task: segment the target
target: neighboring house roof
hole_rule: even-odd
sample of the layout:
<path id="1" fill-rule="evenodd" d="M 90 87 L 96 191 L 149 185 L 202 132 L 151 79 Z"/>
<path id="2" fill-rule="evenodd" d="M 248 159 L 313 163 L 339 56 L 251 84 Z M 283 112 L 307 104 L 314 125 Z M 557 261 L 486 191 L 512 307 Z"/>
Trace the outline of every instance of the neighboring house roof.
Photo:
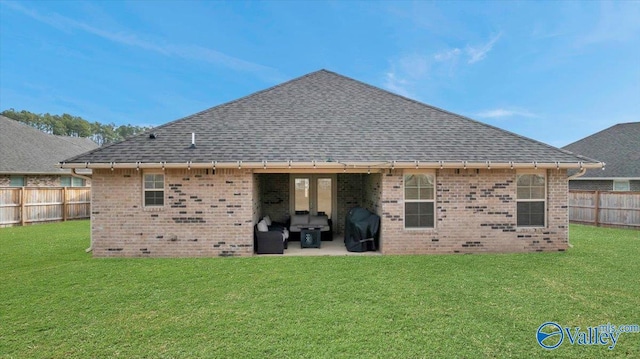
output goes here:
<path id="1" fill-rule="evenodd" d="M 433 162 L 444 161 L 458 165 L 464 161 L 474 162 L 529 163 L 533 167 L 533 162 L 572 163 L 575 168 L 580 161 L 596 166 L 597 161 L 577 156 L 560 149 L 389 92 L 326 70 L 320 70 L 273 87 L 169 123 L 124 141 L 66 160 L 66 167 L 84 167 L 83 163 L 91 163 L 90 167 L 98 168 L 98 163 L 187 163 L 234 163 L 241 160 L 244 166 L 252 162 L 257 168 L 262 161 L 269 163 L 292 161 L 296 163 L 350 163 Z M 193 133 L 195 133 L 196 148 L 190 148 Z M 155 139 L 150 138 L 150 133 L 155 133 Z"/>
<path id="2" fill-rule="evenodd" d="M 575 142 L 568 145 L 563 148 L 574 153 L 595 158 L 606 163 L 605 170 L 588 170 L 586 174 L 578 179 L 601 178 L 635 178 L 640 179 L 640 122 L 618 124 Z"/>
<path id="3" fill-rule="evenodd" d="M 27 125 L 0 115 L 0 174 L 64 174 L 70 171 L 58 168 L 58 163 L 67 158 L 95 149 L 99 146 L 90 139 L 53 135 L 45 133 Z"/>

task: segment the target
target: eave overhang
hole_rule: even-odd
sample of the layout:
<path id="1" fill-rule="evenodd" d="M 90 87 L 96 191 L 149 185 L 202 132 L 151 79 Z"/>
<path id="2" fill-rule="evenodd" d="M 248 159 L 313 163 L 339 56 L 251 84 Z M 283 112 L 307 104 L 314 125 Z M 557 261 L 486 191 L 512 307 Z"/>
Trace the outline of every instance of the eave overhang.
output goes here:
<path id="1" fill-rule="evenodd" d="M 252 169 L 256 172 L 290 172 L 298 170 L 308 171 L 312 170 L 327 172 L 362 172 L 392 169 L 521 169 L 603 169 L 606 163 L 599 162 L 525 162 L 457 161 L 386 161 L 382 162 L 350 161 L 344 162 L 308 161 L 304 162 L 284 161 L 275 162 L 265 161 L 243 161 L 239 160 L 220 162 L 216 161 L 206 162 L 132 162 L 70 163 L 63 162 L 58 165 L 62 168 L 69 169 Z"/>

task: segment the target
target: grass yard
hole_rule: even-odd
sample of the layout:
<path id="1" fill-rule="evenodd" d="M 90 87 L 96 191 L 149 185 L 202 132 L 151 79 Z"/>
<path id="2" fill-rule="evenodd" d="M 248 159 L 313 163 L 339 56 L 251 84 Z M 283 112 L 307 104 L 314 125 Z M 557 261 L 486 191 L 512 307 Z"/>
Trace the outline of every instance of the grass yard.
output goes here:
<path id="1" fill-rule="evenodd" d="M 455 357 L 549 357 L 574 358 L 597 357 L 640 358 L 640 333 L 622 333 L 615 348 L 571 345 L 566 338 L 560 347 L 549 352 L 538 345 L 535 336 L 539 325 L 548 321 L 581 328 L 603 324 L 640 324 L 640 231 L 571 226 L 571 243 L 575 246 L 565 253 L 536 253 L 526 254 L 336 257 L 270 257 L 190 259 L 94 259 L 83 250 L 89 246 L 89 221 L 72 222 L 0 229 L 0 358 L 134 357 L 307 358 L 373 357 L 386 358 Z"/>

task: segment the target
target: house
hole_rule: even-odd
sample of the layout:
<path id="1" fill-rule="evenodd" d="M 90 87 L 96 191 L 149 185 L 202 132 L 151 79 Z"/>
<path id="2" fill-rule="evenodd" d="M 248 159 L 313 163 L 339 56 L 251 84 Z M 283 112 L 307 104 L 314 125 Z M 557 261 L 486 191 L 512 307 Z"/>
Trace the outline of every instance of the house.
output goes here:
<path id="1" fill-rule="evenodd" d="M 618 124 L 563 147 L 563 149 L 590 157 L 597 158 L 607 164 L 604 170 L 596 169 L 588 170 L 584 176 L 569 181 L 569 188 L 573 190 L 625 191 L 640 191 L 640 122 Z"/>
<path id="2" fill-rule="evenodd" d="M 263 215 L 283 222 L 295 212 L 324 213 L 334 222 L 334 233 L 343 233 L 345 216 L 352 207 L 361 206 L 381 216 L 378 251 L 387 254 L 562 251 L 567 248 L 568 230 L 567 201 L 567 169 L 600 168 L 602 163 L 439 109 L 325 70 L 321 70 L 161 126 L 135 137 L 65 160 L 63 168 L 93 168 L 92 203 L 92 244 L 94 257 L 119 256 L 246 256 L 254 254 L 253 227 Z"/>
<path id="3" fill-rule="evenodd" d="M 0 115 L 0 187 L 56 187 L 63 186 L 72 187 L 89 185 L 88 180 L 80 177 L 72 176 L 70 169 L 60 169 L 58 163 L 62 160 L 92 150 L 99 146 L 88 138 L 82 138 L 52 135 L 45 133 L 27 125 Z M 91 171 L 84 171 L 85 176 Z"/>

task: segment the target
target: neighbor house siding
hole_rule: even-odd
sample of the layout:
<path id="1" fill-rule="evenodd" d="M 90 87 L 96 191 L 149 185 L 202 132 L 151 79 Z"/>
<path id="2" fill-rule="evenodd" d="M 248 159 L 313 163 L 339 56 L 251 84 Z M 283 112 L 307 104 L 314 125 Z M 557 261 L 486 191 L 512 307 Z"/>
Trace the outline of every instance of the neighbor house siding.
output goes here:
<path id="1" fill-rule="evenodd" d="M 490 252 L 556 251 L 566 249 L 568 244 L 567 175 L 565 170 L 547 170 L 546 228 L 520 228 L 516 226 L 516 172 L 511 170 L 454 170 L 445 169 L 436 171 L 436 214 L 435 229 L 404 229 L 403 172 L 396 170 L 382 176 L 381 250 L 383 254 L 467 253 Z"/>
<path id="2" fill-rule="evenodd" d="M 19 176 L 23 176 L 25 180 L 25 186 L 30 187 L 61 187 L 61 175 L 17 175 Z M 0 175 L 0 187 L 9 187 L 11 175 Z M 86 180 L 86 186 L 91 186 L 91 180 Z"/>
<path id="3" fill-rule="evenodd" d="M 253 199 L 255 182 L 250 170 L 219 170 L 213 175 L 210 170 L 166 170 L 164 182 L 164 206 L 160 208 L 144 208 L 142 201 L 142 170 L 94 170 L 92 192 L 92 244 L 94 256 L 99 257 L 124 256 L 133 257 L 147 256 L 158 257 L 237 256 L 253 255 L 253 227 L 255 206 Z"/>
<path id="4" fill-rule="evenodd" d="M 590 190 L 607 191 L 611 191 L 613 188 L 613 180 L 570 180 L 569 183 L 569 190 Z"/>

